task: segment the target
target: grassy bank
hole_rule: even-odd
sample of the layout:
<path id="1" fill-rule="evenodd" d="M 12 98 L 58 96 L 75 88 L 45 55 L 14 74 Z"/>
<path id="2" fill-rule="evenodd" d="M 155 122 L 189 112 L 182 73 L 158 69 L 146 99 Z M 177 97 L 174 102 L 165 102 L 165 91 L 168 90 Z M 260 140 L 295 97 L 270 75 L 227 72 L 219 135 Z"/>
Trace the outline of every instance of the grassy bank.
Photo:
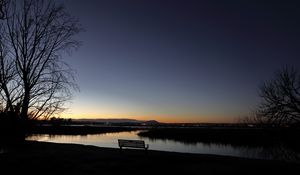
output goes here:
<path id="1" fill-rule="evenodd" d="M 276 161 L 258 160 L 209 155 L 190 154 L 154 151 L 149 151 L 146 154 L 144 150 L 124 150 L 121 152 L 117 149 L 96 147 L 71 144 L 63 144 L 36 142 L 26 142 L 22 147 L 9 150 L 9 152 L 0 154 L 0 161 L 1 171 L 7 174 L 15 174 L 19 172 L 31 174 L 72 174 L 70 175 L 85 174 L 96 175 L 103 174 L 178 174 L 254 174 L 260 173 L 277 174 L 293 174 L 300 171 L 300 164 Z"/>
<path id="2" fill-rule="evenodd" d="M 192 143 L 191 144 L 199 142 L 206 143 L 212 143 L 227 144 L 239 146 L 270 146 L 278 144 L 280 142 L 295 148 L 296 149 L 300 149 L 300 142 L 299 137 L 300 133 L 300 129 L 274 128 L 265 129 L 259 128 L 197 128 L 159 128 L 141 132 L 140 131 L 139 136 L 146 137 L 154 139 L 166 139 L 188 143 Z"/>

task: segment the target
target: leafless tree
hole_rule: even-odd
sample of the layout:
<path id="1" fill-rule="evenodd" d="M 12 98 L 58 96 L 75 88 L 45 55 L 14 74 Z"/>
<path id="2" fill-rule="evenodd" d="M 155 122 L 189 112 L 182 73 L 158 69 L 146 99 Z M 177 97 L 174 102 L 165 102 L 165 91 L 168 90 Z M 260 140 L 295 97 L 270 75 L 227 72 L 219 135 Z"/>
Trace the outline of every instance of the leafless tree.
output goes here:
<path id="1" fill-rule="evenodd" d="M 0 99 L 3 111 L 10 111 L 19 115 L 21 119 L 27 120 L 28 118 L 35 119 L 42 117 L 47 118 L 54 114 L 63 110 L 64 103 L 70 98 L 72 88 L 76 88 L 72 69 L 62 60 L 62 54 L 78 47 L 80 43 L 73 37 L 82 30 L 78 20 L 68 14 L 63 5 L 59 5 L 51 0 L 2 0 L 5 4 L 2 9 L 5 18 L 0 21 Z"/>
<path id="2" fill-rule="evenodd" d="M 259 124 L 260 124 L 260 120 L 257 118 L 257 114 L 256 110 L 253 110 L 252 112 L 247 115 L 239 117 L 237 122 L 240 123 L 256 126 Z"/>
<path id="3" fill-rule="evenodd" d="M 286 67 L 280 71 L 276 74 L 275 78 L 270 81 L 264 83 L 264 84 L 260 89 L 260 96 L 263 100 L 259 107 L 256 117 L 261 122 L 269 124 L 281 125 L 299 123 L 300 121 L 300 76 L 299 72 L 295 69 Z"/>
<path id="4" fill-rule="evenodd" d="M 4 13 L 3 9 L 4 5 L 4 1 L 2 0 L 0 0 L 0 19 L 4 19 Z"/>

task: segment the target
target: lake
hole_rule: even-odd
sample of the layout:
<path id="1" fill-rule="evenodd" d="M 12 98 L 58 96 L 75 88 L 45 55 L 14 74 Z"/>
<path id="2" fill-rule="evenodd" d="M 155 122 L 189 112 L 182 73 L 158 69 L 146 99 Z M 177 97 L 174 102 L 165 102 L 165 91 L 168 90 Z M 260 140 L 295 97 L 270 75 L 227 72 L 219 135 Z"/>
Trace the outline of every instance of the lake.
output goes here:
<path id="1" fill-rule="evenodd" d="M 199 142 L 194 144 L 189 144 L 181 142 L 169 140 L 155 139 L 150 139 L 145 137 L 141 137 L 136 134 L 140 131 L 134 131 L 130 132 L 108 133 L 103 134 L 81 135 L 51 135 L 45 134 L 37 135 L 33 135 L 27 138 L 27 140 L 34 140 L 47 142 L 64 143 L 71 143 L 97 146 L 101 147 L 118 148 L 118 139 L 140 139 L 144 140 L 146 144 L 149 144 L 149 149 L 152 150 L 166 151 L 187 153 L 210 154 L 231 156 L 240 157 L 252 158 L 267 159 L 271 159 L 292 161 L 296 161 L 298 162 L 300 155 L 280 145 L 276 147 L 268 148 L 258 147 L 236 146 L 221 144 L 216 144 L 212 143 L 208 144 Z"/>

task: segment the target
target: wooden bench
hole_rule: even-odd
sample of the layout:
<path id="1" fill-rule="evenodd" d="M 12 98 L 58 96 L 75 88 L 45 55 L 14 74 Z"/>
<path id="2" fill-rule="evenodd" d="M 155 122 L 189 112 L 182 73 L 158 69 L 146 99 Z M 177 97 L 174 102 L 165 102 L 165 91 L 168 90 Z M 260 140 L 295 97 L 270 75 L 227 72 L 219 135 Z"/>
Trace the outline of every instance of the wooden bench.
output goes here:
<path id="1" fill-rule="evenodd" d="M 118 139 L 118 143 L 121 151 L 123 147 L 138 148 L 139 148 L 143 149 L 148 150 L 149 146 L 148 144 L 144 144 L 146 143 L 142 140 L 132 140 Z"/>

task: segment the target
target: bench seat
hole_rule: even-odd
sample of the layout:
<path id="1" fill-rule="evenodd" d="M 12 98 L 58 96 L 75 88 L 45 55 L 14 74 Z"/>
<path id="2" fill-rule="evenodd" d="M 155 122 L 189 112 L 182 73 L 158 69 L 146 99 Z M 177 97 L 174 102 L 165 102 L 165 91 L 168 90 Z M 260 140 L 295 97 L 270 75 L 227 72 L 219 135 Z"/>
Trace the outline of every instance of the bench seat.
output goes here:
<path id="1" fill-rule="evenodd" d="M 132 140 L 118 139 L 118 143 L 121 150 L 123 147 L 138 148 L 147 150 L 149 147 L 149 145 L 148 144 L 144 144 L 146 143 L 142 140 Z"/>

